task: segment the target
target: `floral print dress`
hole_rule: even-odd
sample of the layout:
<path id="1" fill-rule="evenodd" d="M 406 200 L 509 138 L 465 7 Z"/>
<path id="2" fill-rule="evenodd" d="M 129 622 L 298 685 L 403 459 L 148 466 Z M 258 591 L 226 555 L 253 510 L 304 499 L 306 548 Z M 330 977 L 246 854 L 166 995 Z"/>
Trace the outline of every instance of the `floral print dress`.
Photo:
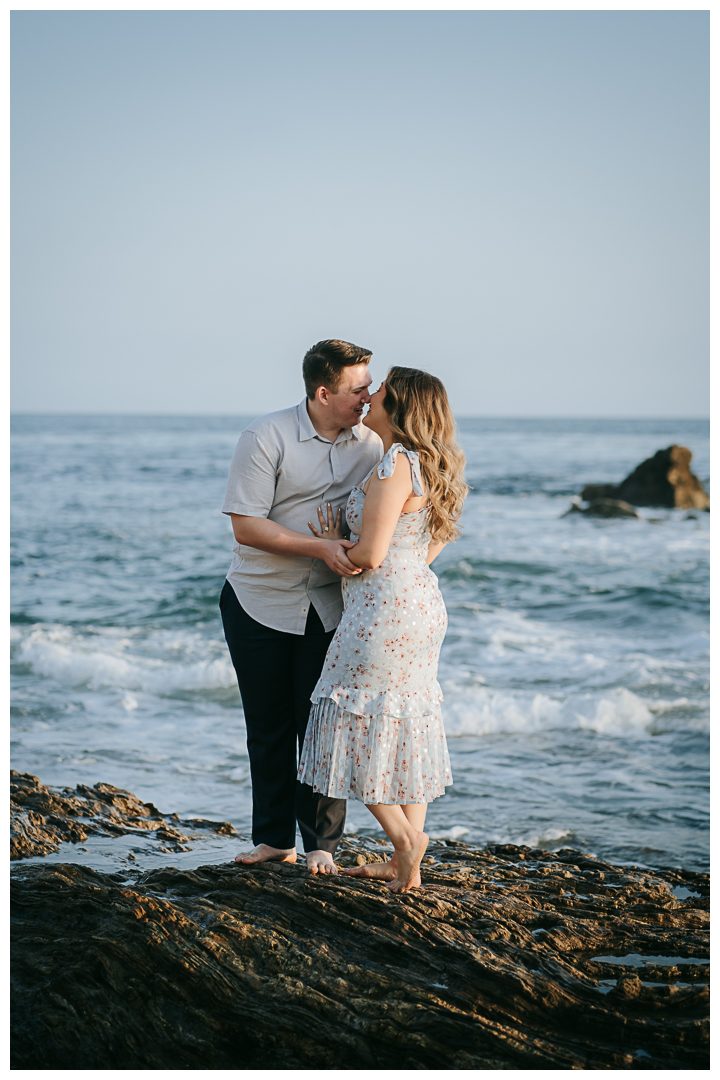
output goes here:
<path id="1" fill-rule="evenodd" d="M 428 802 L 443 794 L 452 777 L 440 706 L 443 697 L 437 679 L 439 652 L 447 627 L 447 614 L 436 576 L 425 562 L 430 540 L 426 508 L 400 515 L 387 555 L 379 567 L 342 580 L 344 613 L 328 651 L 320 679 L 311 697 L 312 707 L 297 777 L 317 791 L 337 798 L 355 798 L 370 804 L 402 804 Z M 405 453 L 410 461 L 414 495 L 424 495 L 417 453 L 395 443 L 377 467 L 381 480 L 393 474 L 399 453 Z M 351 492 L 345 510 L 354 541 L 361 535 L 365 484 L 374 470 Z"/>

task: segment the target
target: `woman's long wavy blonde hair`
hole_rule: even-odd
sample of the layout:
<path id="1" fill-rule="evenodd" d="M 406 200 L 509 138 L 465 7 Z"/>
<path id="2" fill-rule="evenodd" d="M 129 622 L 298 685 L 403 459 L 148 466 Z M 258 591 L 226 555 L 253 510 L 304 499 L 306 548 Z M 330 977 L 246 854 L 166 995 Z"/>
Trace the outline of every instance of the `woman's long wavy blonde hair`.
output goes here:
<path id="1" fill-rule="evenodd" d="M 455 424 L 444 386 L 439 379 L 422 370 L 393 366 L 385 379 L 386 396 L 383 403 L 392 433 L 403 446 L 418 453 L 422 473 L 426 484 L 429 506 L 429 527 L 433 540 L 440 542 L 452 541 L 460 535 L 458 523 L 464 500 L 469 490 L 463 476 L 465 456 L 455 440 Z"/>

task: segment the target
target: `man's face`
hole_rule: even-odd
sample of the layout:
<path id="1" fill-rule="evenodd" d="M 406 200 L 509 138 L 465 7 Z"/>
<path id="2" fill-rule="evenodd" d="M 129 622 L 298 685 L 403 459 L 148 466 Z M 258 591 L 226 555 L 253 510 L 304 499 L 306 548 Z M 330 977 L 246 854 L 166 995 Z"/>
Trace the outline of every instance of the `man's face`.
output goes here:
<path id="1" fill-rule="evenodd" d="M 370 395 L 368 389 L 372 381 L 368 371 L 368 366 L 364 364 L 350 365 L 343 368 L 341 380 L 336 392 L 328 394 L 327 400 L 330 417 L 339 427 L 346 428 L 355 426 L 361 421 L 364 408 L 370 401 Z"/>

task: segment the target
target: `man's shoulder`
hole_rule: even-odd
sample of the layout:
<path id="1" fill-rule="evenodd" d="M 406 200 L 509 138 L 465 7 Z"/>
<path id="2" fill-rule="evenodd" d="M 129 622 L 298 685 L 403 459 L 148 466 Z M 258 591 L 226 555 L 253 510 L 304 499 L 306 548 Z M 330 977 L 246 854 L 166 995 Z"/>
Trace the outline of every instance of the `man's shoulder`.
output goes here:
<path id="1" fill-rule="evenodd" d="M 297 417 L 298 405 L 264 415 L 254 420 L 243 429 L 243 434 L 251 433 L 263 438 L 273 438 L 286 436 L 294 429 L 293 425 L 297 425 Z"/>
<path id="2" fill-rule="evenodd" d="M 380 450 L 382 450 L 383 445 L 382 440 L 378 434 L 367 427 L 361 422 L 352 429 L 358 439 L 363 443 L 365 447 Z"/>

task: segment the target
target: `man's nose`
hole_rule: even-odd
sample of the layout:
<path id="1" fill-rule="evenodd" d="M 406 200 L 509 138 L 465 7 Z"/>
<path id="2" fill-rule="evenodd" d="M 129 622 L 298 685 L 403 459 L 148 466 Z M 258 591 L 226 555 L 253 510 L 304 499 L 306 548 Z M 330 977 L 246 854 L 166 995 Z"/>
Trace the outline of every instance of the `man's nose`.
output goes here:
<path id="1" fill-rule="evenodd" d="M 364 389 L 361 396 L 361 400 L 362 404 L 369 404 L 371 396 L 368 389 Z"/>

